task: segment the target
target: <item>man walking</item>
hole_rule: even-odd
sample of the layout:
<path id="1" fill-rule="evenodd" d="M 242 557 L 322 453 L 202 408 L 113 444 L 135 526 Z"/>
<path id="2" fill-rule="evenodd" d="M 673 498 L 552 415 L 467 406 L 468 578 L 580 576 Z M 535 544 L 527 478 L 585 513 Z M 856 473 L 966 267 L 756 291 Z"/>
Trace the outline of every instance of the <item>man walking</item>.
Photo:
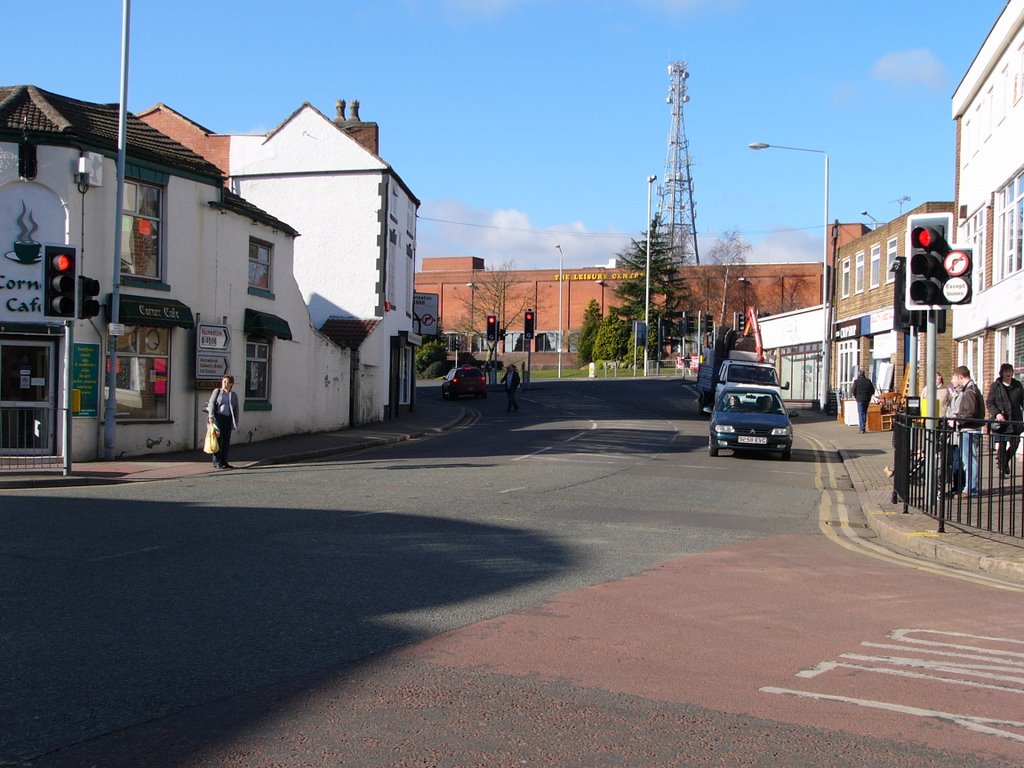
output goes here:
<path id="1" fill-rule="evenodd" d="M 852 394 L 857 403 L 859 420 L 859 430 L 862 435 L 866 430 L 866 421 L 869 404 L 875 393 L 875 388 L 873 384 L 866 376 L 863 370 L 859 370 L 857 378 L 852 387 Z"/>
<path id="2" fill-rule="evenodd" d="M 953 372 L 951 382 L 962 391 L 954 413 L 955 420 L 954 427 L 959 430 L 960 442 L 960 463 L 966 475 L 966 486 L 962 491 L 964 495 L 976 496 L 980 495 L 979 481 L 981 430 L 984 424 L 985 414 L 985 401 L 976 383 L 972 380 L 970 370 L 965 366 L 959 366 Z"/>
<path id="3" fill-rule="evenodd" d="M 520 378 L 515 364 L 510 364 L 506 370 L 502 380 L 508 400 L 506 412 L 511 412 L 514 408 L 517 412 L 519 407 L 516 401 L 516 392 L 520 383 Z"/>

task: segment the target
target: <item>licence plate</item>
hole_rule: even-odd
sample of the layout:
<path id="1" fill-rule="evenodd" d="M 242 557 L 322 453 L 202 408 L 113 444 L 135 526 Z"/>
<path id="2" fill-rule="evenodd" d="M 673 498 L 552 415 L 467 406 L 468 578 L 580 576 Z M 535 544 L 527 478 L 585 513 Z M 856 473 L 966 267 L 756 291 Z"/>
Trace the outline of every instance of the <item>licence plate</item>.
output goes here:
<path id="1" fill-rule="evenodd" d="M 768 441 L 767 437 L 757 436 L 749 436 L 741 435 L 736 438 L 738 443 L 750 444 L 765 445 Z"/>

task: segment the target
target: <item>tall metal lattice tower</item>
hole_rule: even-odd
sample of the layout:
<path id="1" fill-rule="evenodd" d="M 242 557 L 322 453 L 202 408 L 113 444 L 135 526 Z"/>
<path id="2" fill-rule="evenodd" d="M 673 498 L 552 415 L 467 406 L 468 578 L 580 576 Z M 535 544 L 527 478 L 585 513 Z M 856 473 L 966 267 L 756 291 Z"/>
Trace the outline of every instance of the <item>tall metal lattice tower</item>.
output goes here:
<path id="1" fill-rule="evenodd" d="M 664 177 L 658 191 L 660 197 L 658 210 L 663 225 L 668 233 L 675 262 L 679 264 L 700 263 L 696 234 L 695 209 L 691 163 L 683 118 L 684 104 L 690 101 L 685 84 L 689 76 L 686 62 L 679 61 L 669 64 L 668 71 L 670 81 L 669 94 L 666 101 L 670 105 L 672 117 L 669 135 Z"/>

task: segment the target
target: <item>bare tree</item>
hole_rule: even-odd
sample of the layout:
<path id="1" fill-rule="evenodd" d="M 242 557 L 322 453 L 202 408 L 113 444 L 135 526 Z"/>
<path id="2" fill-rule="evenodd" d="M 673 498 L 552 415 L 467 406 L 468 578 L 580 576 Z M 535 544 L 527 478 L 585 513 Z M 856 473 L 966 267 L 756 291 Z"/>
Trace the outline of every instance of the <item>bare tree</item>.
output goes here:
<path id="1" fill-rule="evenodd" d="M 505 329 L 517 318 L 521 318 L 527 309 L 539 309 L 534 306 L 535 298 L 527 288 L 527 283 L 521 279 L 515 262 L 508 260 L 495 267 L 489 267 L 483 271 L 474 273 L 474 289 L 472 293 L 472 305 L 469 309 L 479 317 L 494 315 L 497 319 L 499 329 Z M 497 344 L 491 346 L 488 357 L 493 359 Z"/>
<path id="2" fill-rule="evenodd" d="M 742 276 L 742 266 L 746 264 L 746 258 L 752 248 L 737 231 L 729 231 L 718 239 L 705 254 L 705 263 L 702 269 L 705 284 L 698 286 L 703 295 L 702 309 L 710 310 L 713 301 L 720 306 L 718 323 L 725 323 L 729 306 L 735 305 L 738 297 L 730 295 L 731 286 Z"/>

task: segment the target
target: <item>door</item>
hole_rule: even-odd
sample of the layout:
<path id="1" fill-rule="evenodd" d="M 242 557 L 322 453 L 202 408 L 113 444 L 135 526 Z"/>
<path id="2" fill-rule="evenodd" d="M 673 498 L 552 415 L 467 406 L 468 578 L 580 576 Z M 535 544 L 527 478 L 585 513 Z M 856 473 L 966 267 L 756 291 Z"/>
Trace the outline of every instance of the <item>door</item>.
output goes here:
<path id="1" fill-rule="evenodd" d="M 55 455 L 55 388 L 54 373 L 55 343 L 24 341 L 0 340 L 0 450 L 5 455 Z"/>

